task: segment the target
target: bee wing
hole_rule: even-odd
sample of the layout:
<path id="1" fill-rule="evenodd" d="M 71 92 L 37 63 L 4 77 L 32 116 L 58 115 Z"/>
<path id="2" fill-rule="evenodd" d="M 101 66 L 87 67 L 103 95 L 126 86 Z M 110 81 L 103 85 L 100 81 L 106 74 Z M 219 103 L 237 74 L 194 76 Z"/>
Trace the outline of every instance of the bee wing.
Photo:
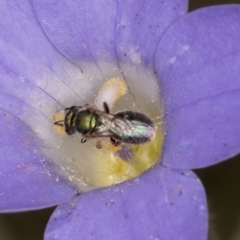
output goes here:
<path id="1" fill-rule="evenodd" d="M 154 127 L 151 126 L 146 124 L 146 123 L 141 122 L 140 124 L 139 122 L 134 126 L 133 130 L 134 128 L 136 132 L 139 137 L 141 143 L 147 142 L 151 140 L 155 135 L 155 131 Z"/>
<path id="2" fill-rule="evenodd" d="M 132 157 L 133 159 L 134 153 L 130 145 L 128 144 L 123 144 L 121 149 L 115 152 L 114 155 L 119 157 L 123 160 L 127 162 L 131 161 Z"/>
<path id="3" fill-rule="evenodd" d="M 100 137 L 110 137 L 112 135 L 110 131 L 111 125 L 110 127 L 107 123 L 107 125 L 103 125 L 96 130 L 95 133 L 97 135 Z"/>
<path id="4" fill-rule="evenodd" d="M 111 131 L 110 133 L 111 125 L 110 123 L 105 123 L 105 124 L 100 126 L 91 133 L 88 133 L 83 136 L 91 138 L 102 137 L 111 137 L 112 135 Z"/>
<path id="5" fill-rule="evenodd" d="M 122 134 L 123 142 L 133 144 L 140 144 L 145 143 L 151 140 L 155 135 L 155 128 L 143 122 L 135 120 L 130 120 L 132 121 L 126 120 L 128 121 L 125 121 L 126 126 L 125 131 L 122 132 Z"/>

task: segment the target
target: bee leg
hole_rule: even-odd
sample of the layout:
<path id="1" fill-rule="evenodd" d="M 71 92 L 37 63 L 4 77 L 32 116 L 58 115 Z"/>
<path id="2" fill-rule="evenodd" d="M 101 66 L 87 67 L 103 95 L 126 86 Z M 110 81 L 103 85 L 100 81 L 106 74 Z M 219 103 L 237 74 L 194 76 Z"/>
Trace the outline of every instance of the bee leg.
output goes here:
<path id="1" fill-rule="evenodd" d="M 64 125 L 64 120 L 62 120 L 54 122 L 54 125 L 57 125 L 63 127 Z"/>
<path id="2" fill-rule="evenodd" d="M 106 113 L 109 114 L 110 112 L 108 104 L 105 102 L 103 102 L 103 106 Z"/>
<path id="3" fill-rule="evenodd" d="M 116 138 L 110 137 L 111 142 L 113 146 L 117 147 L 117 146 L 121 145 L 121 141 L 114 139 Z"/>
<path id="4" fill-rule="evenodd" d="M 81 141 L 81 143 L 83 143 L 87 142 L 87 139 L 86 138 L 82 138 Z"/>
<path id="5" fill-rule="evenodd" d="M 103 145 L 102 146 L 101 140 L 97 140 L 96 144 L 96 148 L 101 149 L 102 149 Z"/>

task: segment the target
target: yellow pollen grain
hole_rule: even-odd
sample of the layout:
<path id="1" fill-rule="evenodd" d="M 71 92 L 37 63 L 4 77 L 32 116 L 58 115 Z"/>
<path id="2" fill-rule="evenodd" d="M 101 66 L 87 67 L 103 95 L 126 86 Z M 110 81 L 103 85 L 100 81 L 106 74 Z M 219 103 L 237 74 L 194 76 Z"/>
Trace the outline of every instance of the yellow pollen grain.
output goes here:
<path id="1" fill-rule="evenodd" d="M 119 99 L 119 98 L 127 93 L 128 89 L 128 88 L 125 81 L 123 80 L 125 79 L 119 78 L 113 78 L 109 80 L 110 81 L 105 82 L 101 89 L 100 88 L 99 95 L 104 91 L 110 87 L 116 87 L 118 89 L 117 92 L 116 96 L 115 96 L 113 104 L 114 103 Z"/>
<path id="2" fill-rule="evenodd" d="M 59 121 L 64 120 L 65 116 L 65 112 L 64 111 L 61 111 L 57 112 L 54 116 L 54 122 L 55 122 Z M 53 124 L 55 130 L 58 134 L 65 135 L 66 133 L 64 127 L 54 124 L 54 126 Z"/>
<path id="3" fill-rule="evenodd" d="M 112 152 L 116 152 L 121 150 L 122 149 L 122 145 L 116 146 L 113 145 L 110 141 L 102 140 L 99 139 L 98 142 L 101 146 L 106 148 L 108 150 Z"/>
<path id="4" fill-rule="evenodd" d="M 113 78 L 104 83 L 104 84 L 99 91 L 98 96 L 95 102 L 96 104 L 98 101 L 100 106 L 102 103 L 102 99 L 108 99 L 107 104 L 108 102 L 109 107 L 112 108 L 114 103 L 119 100 L 119 98 L 126 94 L 128 92 L 128 88 L 126 83 L 124 79 L 119 77 L 115 77 L 117 78 Z M 107 95 L 110 95 L 110 99 L 106 98 Z M 96 105 L 98 105 L 97 103 Z"/>
<path id="5" fill-rule="evenodd" d="M 162 130 L 158 130 L 154 139 L 148 143 L 136 145 L 130 145 L 133 152 L 133 156 L 130 161 L 125 161 L 118 156 L 116 156 L 112 153 L 117 150 L 109 150 L 105 148 L 105 152 L 103 148 L 104 153 L 101 156 L 101 160 L 97 161 L 94 167 L 99 170 L 94 174 L 94 181 L 90 181 L 91 185 L 95 187 L 110 186 L 110 185 L 122 182 L 138 176 L 145 171 L 155 165 L 158 160 L 158 157 L 160 153 L 160 147 L 163 141 L 163 137 Z M 108 145 L 106 140 L 105 142 L 104 139 L 101 143 L 104 147 Z"/>

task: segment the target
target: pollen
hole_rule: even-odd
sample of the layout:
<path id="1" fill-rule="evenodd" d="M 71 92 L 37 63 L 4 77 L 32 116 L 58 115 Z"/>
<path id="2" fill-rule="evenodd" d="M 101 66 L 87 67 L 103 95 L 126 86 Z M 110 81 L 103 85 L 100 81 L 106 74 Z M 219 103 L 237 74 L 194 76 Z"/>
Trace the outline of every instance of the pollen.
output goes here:
<path id="1" fill-rule="evenodd" d="M 122 158 L 115 154 L 116 153 L 121 150 L 114 149 L 114 145 L 110 147 L 110 141 L 109 144 L 109 149 L 107 143 L 103 146 L 107 146 L 102 150 L 101 160 L 94 166 L 100 171 L 98 173 L 104 173 L 104 176 L 101 174 L 97 177 L 98 180 L 94 183 L 96 187 L 103 186 L 107 186 L 125 181 L 133 178 L 138 176 L 148 169 L 155 165 L 158 159 L 159 153 L 160 155 L 160 150 L 159 146 L 161 146 L 163 141 L 163 137 L 162 132 L 158 130 L 154 139 L 148 143 L 140 145 L 131 145 L 130 147 L 132 150 L 133 156 L 127 161 L 122 159 Z"/>
<path id="2" fill-rule="evenodd" d="M 97 141 L 96 145 L 100 146 L 105 148 L 111 152 L 114 152 L 112 153 L 120 151 L 122 149 L 122 145 L 116 146 L 115 146 L 109 141 L 100 139 L 98 140 Z"/>
<path id="3" fill-rule="evenodd" d="M 64 111 L 60 111 L 56 113 L 53 118 L 54 118 L 54 122 L 60 121 L 64 119 L 65 117 L 65 113 Z M 66 135 L 66 133 L 64 127 L 54 124 L 55 125 L 53 125 L 56 132 L 61 135 Z"/>
<path id="4" fill-rule="evenodd" d="M 98 95 L 95 101 L 95 104 L 97 108 L 103 110 L 102 107 L 102 103 L 106 101 L 110 109 L 112 109 L 115 102 L 117 102 L 119 99 L 121 97 L 127 93 L 128 92 L 128 88 L 126 83 L 123 78 L 117 77 L 115 78 L 113 78 L 104 83 L 104 84 L 99 91 Z"/>
<path id="5" fill-rule="evenodd" d="M 161 147 L 163 142 L 164 132 L 162 124 L 162 107 L 158 84 L 155 74 L 151 74 L 147 71 L 139 69 L 136 72 L 134 67 L 129 69 L 125 69 L 127 73 L 124 78 L 118 75 L 103 83 L 98 91 L 91 92 L 87 98 L 82 99 L 82 103 L 76 96 L 69 95 L 65 103 L 66 107 L 72 107 L 66 103 L 70 98 L 75 107 L 82 106 L 84 111 L 89 108 L 92 108 L 89 114 L 91 121 L 86 121 L 89 123 L 96 118 L 99 126 L 103 126 L 102 131 L 106 131 L 106 135 L 96 131 L 97 126 L 93 125 L 90 135 L 82 134 L 80 130 L 76 130 L 76 134 L 70 134 L 71 136 L 65 132 L 66 126 L 72 123 L 67 121 L 73 117 L 66 118 L 66 114 L 67 110 L 57 112 L 53 117 L 55 134 L 50 135 L 56 139 L 55 151 L 44 149 L 59 167 L 59 173 L 62 175 L 81 192 L 90 190 L 96 188 L 109 186 L 123 182 L 138 176 L 148 169 L 152 167 L 162 159 L 159 158 L 161 151 Z M 135 120 L 144 121 L 135 114 L 133 119 L 125 119 L 121 125 L 111 121 L 124 116 L 123 112 L 129 112 L 142 114 L 151 120 L 148 127 L 137 124 Z M 137 142 L 123 142 L 121 136 L 126 138 L 135 137 Z M 115 139 L 113 135 L 119 133 L 120 139 Z M 138 141 L 142 137 L 148 138 L 148 141 Z M 96 82 L 95 90 L 100 82 Z M 84 123 L 84 127 L 89 125 Z M 79 92 L 83 91 L 80 88 Z M 108 132 L 109 129 L 113 130 Z M 107 75 L 113 75 L 112 73 Z"/>

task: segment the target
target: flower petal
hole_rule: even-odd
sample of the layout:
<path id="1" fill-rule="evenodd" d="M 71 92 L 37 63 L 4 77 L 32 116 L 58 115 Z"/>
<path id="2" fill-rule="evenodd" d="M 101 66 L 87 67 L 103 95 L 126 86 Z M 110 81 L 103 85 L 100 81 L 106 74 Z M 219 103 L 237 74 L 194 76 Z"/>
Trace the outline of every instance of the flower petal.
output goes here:
<path id="1" fill-rule="evenodd" d="M 39 21 L 47 35 L 58 49 L 71 60 L 77 62 L 81 60 L 102 60 L 115 61 L 117 54 L 119 62 L 126 61 L 136 63 L 140 61 L 147 63 L 152 63 L 152 58 L 159 40 L 166 28 L 187 12 L 188 1 L 182 0 L 167 1 L 167 2 L 155 0 L 151 1 L 144 0 L 132 1 L 108 1 L 104 0 L 78 1 L 68 0 L 62 1 L 34 0 L 33 3 Z"/>
<path id="2" fill-rule="evenodd" d="M 53 214 L 47 227 L 45 234 L 45 240 L 64 239 L 131 239 L 173 239 L 192 239 L 201 240 L 206 239 L 207 231 L 207 213 L 205 195 L 203 188 L 200 182 L 192 172 L 188 171 L 174 171 L 160 166 L 151 170 L 139 178 L 132 181 L 121 184 L 108 189 L 99 190 L 81 195 L 70 202 L 59 206 Z"/>
<path id="3" fill-rule="evenodd" d="M 9 1 L 1 3 L 0 14 L 0 24 L 1 28 L 0 35 L 0 73 L 1 77 L 0 86 L 0 109 L 1 119 L 0 137 L 1 145 L 0 152 L 1 156 L 0 167 L 0 211 L 14 211 L 41 208 L 58 204 L 67 200 L 75 194 L 74 190 L 61 180 L 57 173 L 46 163 L 51 160 L 43 154 L 43 149 L 50 148 L 51 136 L 48 136 L 48 143 L 41 138 L 41 134 L 48 134 L 46 126 L 52 126 L 52 118 L 54 109 L 61 105 L 61 84 L 64 85 L 58 76 L 68 76 L 67 80 L 72 78 L 67 73 L 68 61 L 59 55 L 46 38 L 42 32 L 36 20 L 31 7 L 26 1 Z M 53 96 L 56 91 L 56 86 L 59 86 L 57 93 Z M 65 67 L 59 68 L 62 63 Z M 37 129 L 42 130 L 37 133 Z M 69 80 L 69 86 L 72 82 Z"/>
<path id="4" fill-rule="evenodd" d="M 70 198 L 76 193 L 68 185 L 59 178 L 57 178 L 57 174 L 50 170 L 49 166 L 45 161 L 45 156 L 39 154 L 39 150 L 35 140 L 32 136 L 31 129 L 22 122 L 6 112 L 0 110 L 1 119 L 0 120 L 0 140 L 1 150 L 0 173 L 0 212 L 7 212 L 37 209 L 54 205 L 64 202 Z"/>
<path id="5" fill-rule="evenodd" d="M 225 6 L 218 6 L 206 8 L 190 13 L 171 27 L 164 36 L 158 48 L 156 59 L 156 67 L 161 83 L 162 91 L 165 104 L 165 121 L 166 132 L 163 164 L 169 166 L 176 168 L 194 168 L 207 166 L 224 160 L 239 153 L 240 149 L 240 75 L 240 69 L 237 63 L 240 62 L 240 45 L 238 44 L 240 37 L 240 5 L 229 5 Z"/>

